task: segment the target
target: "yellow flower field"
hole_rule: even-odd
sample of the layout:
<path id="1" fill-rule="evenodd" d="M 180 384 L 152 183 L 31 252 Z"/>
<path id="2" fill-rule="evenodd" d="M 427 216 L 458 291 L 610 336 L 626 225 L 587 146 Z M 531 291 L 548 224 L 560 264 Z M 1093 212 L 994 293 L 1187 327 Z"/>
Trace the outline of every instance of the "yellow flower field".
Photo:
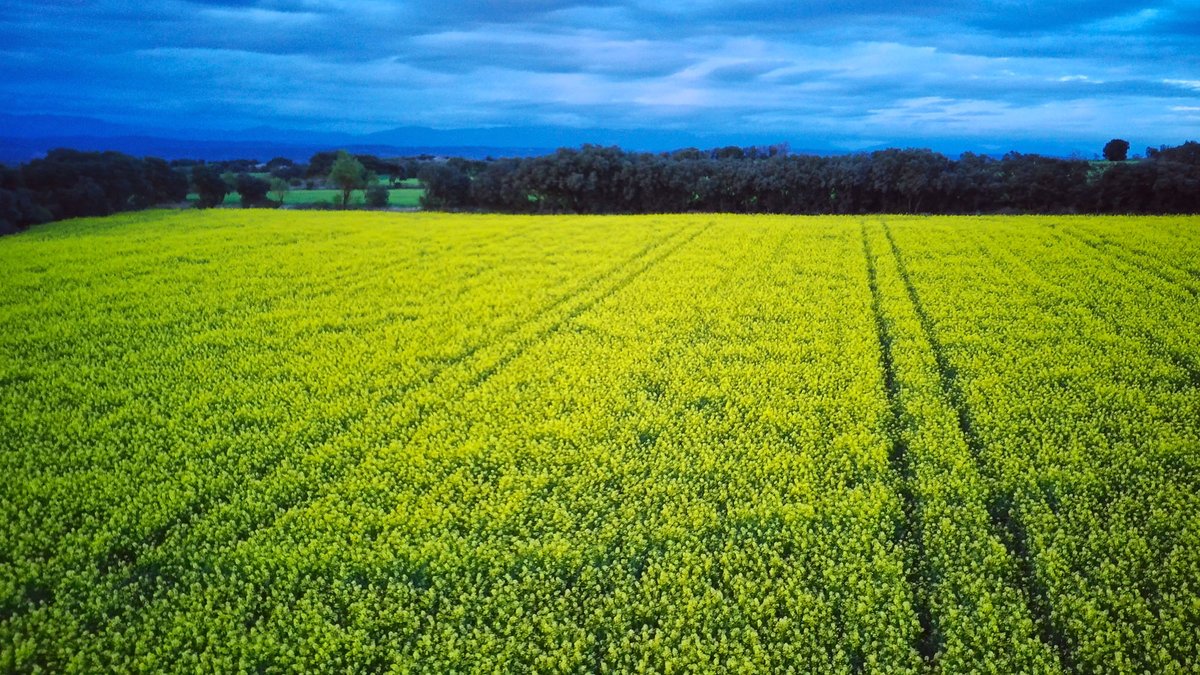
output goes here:
<path id="1" fill-rule="evenodd" d="M 147 212 L 40 226 L 0 244 L 0 670 L 250 672 L 1195 672 L 1200 650 L 1200 217 L 807 217 L 715 215 L 568 217 L 217 210 Z"/>

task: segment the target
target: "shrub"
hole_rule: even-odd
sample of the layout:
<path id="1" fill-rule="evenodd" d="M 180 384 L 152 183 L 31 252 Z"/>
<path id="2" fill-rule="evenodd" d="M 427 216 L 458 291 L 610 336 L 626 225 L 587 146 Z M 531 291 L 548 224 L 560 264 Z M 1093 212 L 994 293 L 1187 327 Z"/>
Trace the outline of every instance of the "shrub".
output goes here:
<path id="1" fill-rule="evenodd" d="M 365 193 L 366 204 L 371 207 L 379 208 L 386 207 L 389 202 L 390 194 L 388 188 L 382 185 L 374 185 L 367 189 Z"/>

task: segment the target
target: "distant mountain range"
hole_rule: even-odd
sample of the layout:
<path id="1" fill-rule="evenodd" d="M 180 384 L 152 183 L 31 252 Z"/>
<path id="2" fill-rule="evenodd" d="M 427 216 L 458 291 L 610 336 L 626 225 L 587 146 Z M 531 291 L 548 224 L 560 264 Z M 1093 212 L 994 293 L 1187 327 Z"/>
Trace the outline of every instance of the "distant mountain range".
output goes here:
<path id="1" fill-rule="evenodd" d="M 425 155 L 478 158 L 506 156 L 534 156 L 552 152 L 554 148 L 508 148 L 453 146 L 400 146 L 381 144 L 255 140 L 231 140 L 225 141 L 170 138 L 147 136 L 48 136 L 27 139 L 0 137 L 0 163 L 17 164 L 43 156 L 53 148 L 68 148 L 89 151 L 113 150 L 140 157 L 149 156 L 171 159 L 203 159 L 211 161 L 235 159 L 257 159 L 264 162 L 275 157 L 306 161 L 316 152 L 343 148 L 355 154 L 371 154 L 383 157 L 403 157 Z"/>
<path id="2" fill-rule="evenodd" d="M 407 156 L 424 154 L 484 157 L 489 155 L 530 156 L 553 151 L 553 146 L 512 142 L 515 136 L 507 136 L 503 142 L 489 141 L 485 130 L 473 130 L 460 136 L 452 132 L 429 129 L 407 128 L 365 135 L 259 127 L 239 130 L 174 129 L 122 125 L 91 118 L 43 115 L 23 116 L 0 114 L 0 163 L 19 163 L 42 156 L 50 149 L 61 147 L 95 151 L 114 150 L 137 156 L 155 156 L 170 159 L 193 159 L 222 160 L 244 158 L 268 159 L 281 156 L 296 160 L 306 160 L 315 152 L 333 149 L 346 149 L 352 152 L 385 156 Z"/>
<path id="3" fill-rule="evenodd" d="M 303 161 L 319 150 L 344 149 L 355 153 L 385 156 L 412 156 L 424 154 L 475 158 L 544 155 L 560 147 L 577 147 L 586 143 L 617 146 L 634 151 L 661 151 L 692 147 L 705 149 L 730 145 L 770 145 L 789 140 L 756 131 L 737 135 L 651 129 L 586 129 L 546 126 L 446 129 L 403 127 L 365 134 L 259 127 L 237 130 L 179 129 L 125 125 L 87 117 L 0 114 L 0 163 L 16 164 L 42 156 L 51 148 L 66 147 L 81 150 L 114 150 L 137 156 L 218 160 L 253 158 L 264 161 L 280 156 Z M 859 149 L 865 151 L 892 147 L 928 147 L 955 156 L 964 149 L 991 154 L 1002 154 L 1005 150 L 997 147 L 965 148 L 962 141 L 877 145 Z M 795 141 L 790 142 L 792 152 L 825 155 L 846 153 L 846 149 L 819 139 L 809 139 L 800 148 Z M 1078 151 L 1058 143 L 1025 143 L 1021 144 L 1021 151 L 1066 156 Z"/>

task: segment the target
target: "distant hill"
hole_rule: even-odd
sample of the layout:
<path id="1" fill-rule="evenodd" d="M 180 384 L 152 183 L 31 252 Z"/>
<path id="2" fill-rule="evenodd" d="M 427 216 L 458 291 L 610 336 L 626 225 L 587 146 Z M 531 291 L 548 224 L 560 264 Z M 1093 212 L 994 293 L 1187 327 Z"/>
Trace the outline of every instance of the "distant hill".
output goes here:
<path id="1" fill-rule="evenodd" d="M 115 150 L 137 156 L 156 156 L 169 159 L 194 158 L 213 160 L 283 157 L 304 161 L 317 151 L 342 148 L 355 152 L 391 156 L 407 156 L 425 154 L 478 158 L 509 156 L 532 156 L 550 153 L 560 147 L 577 147 L 586 143 L 618 146 L 633 151 L 662 151 L 688 147 L 708 148 L 729 145 L 768 145 L 781 142 L 779 137 L 752 133 L 736 139 L 679 131 L 651 129 L 581 129 L 565 127 L 535 126 L 455 129 L 436 129 L 425 127 L 402 127 L 366 134 L 357 134 L 264 127 L 236 130 L 145 128 L 82 117 L 45 115 L 25 116 L 0 114 L 0 162 L 17 163 L 33 159 L 58 146 L 86 150 Z M 804 151 L 823 155 L 837 151 L 832 148 L 816 148 Z"/>
<path id="2" fill-rule="evenodd" d="M 202 159 L 213 161 L 253 158 L 265 161 L 277 156 L 305 162 L 316 152 L 333 149 L 345 149 L 356 154 L 371 154 L 379 156 L 414 156 L 426 154 L 437 156 L 457 156 L 481 159 L 490 156 L 535 156 L 552 152 L 554 148 L 506 148 L 459 146 L 397 146 L 384 144 L 283 142 L 266 140 L 196 140 L 142 136 L 50 136 L 24 139 L 0 138 L 0 163 L 17 164 L 43 156 L 49 150 L 62 147 L 86 151 L 102 151 L 113 150 L 136 156 L 150 156 L 168 159 Z"/>
<path id="3" fill-rule="evenodd" d="M 256 158 L 264 160 L 279 156 L 304 161 L 317 151 L 340 148 L 359 153 L 387 156 L 411 156 L 423 154 L 476 158 L 497 157 L 525 157 L 547 154 L 560 147 L 578 147 L 584 144 L 614 145 L 630 151 L 664 151 L 692 147 L 706 149 L 727 146 L 765 146 L 788 142 L 792 153 L 830 155 L 895 147 L 926 147 L 953 157 L 966 150 L 998 156 L 1010 150 L 1063 157 L 1074 155 L 1090 157 L 1091 153 L 1058 141 L 1028 141 L 1006 144 L 999 140 L 977 145 L 961 139 L 938 139 L 849 147 L 832 139 L 811 136 L 799 142 L 776 133 L 753 130 L 735 134 L 656 129 L 586 129 L 550 126 L 520 126 L 485 128 L 439 129 L 424 127 L 402 127 L 364 134 L 262 127 L 226 130 L 135 126 L 76 116 L 0 114 L 0 163 L 15 164 L 37 158 L 56 146 L 87 150 L 114 150 L 137 156 L 218 160 Z"/>

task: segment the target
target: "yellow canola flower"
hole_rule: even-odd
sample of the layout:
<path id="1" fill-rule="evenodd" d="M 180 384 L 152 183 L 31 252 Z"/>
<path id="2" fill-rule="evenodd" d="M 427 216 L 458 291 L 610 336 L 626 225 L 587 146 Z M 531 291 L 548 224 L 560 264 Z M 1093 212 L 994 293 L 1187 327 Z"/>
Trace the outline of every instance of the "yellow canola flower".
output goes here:
<path id="1" fill-rule="evenodd" d="M 1184 672 L 1199 660 L 1200 456 L 1198 228 L 1196 218 L 978 218 L 734 216 L 540 217 L 217 210 L 143 213 L 55 224 L 0 241 L 0 572 L 0 669 L 375 672 Z"/>

